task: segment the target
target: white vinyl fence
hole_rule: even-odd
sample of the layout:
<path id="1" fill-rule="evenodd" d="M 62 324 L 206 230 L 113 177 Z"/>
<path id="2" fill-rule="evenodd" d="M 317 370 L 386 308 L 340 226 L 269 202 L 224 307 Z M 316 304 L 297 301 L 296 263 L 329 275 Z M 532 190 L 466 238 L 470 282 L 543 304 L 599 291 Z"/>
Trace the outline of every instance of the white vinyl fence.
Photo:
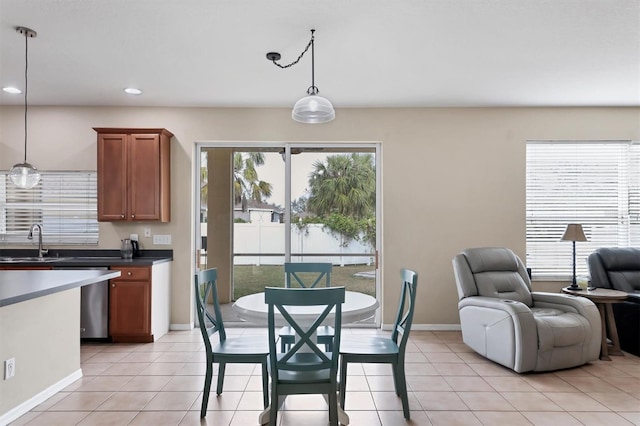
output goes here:
<path id="1" fill-rule="evenodd" d="M 296 254 L 301 253 L 301 256 L 292 256 L 291 261 L 298 262 L 330 262 L 335 265 L 373 264 L 374 260 L 373 255 L 362 255 L 373 251 L 369 244 L 354 240 L 344 242 L 340 235 L 335 234 L 322 224 L 310 224 L 300 228 L 294 225 L 291 230 L 291 253 Z M 234 223 L 234 265 L 280 265 L 284 264 L 285 238 L 286 229 L 284 224 L 271 222 L 259 222 L 255 223 Z M 206 222 L 202 226 L 202 236 L 206 235 Z M 311 254 L 319 254 L 322 256 L 308 256 Z"/>

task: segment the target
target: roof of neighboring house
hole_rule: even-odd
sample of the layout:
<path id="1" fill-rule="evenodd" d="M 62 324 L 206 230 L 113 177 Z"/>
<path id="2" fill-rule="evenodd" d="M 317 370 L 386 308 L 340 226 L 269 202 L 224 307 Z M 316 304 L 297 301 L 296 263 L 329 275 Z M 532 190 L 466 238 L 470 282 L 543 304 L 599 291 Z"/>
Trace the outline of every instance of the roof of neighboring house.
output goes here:
<path id="1" fill-rule="evenodd" d="M 283 213 L 284 209 L 280 206 L 273 204 L 261 202 L 258 202 L 254 200 L 248 200 L 247 203 L 246 210 L 265 210 L 272 211 L 278 213 Z M 242 207 L 240 203 L 236 203 L 234 206 L 234 210 L 242 210 Z"/>

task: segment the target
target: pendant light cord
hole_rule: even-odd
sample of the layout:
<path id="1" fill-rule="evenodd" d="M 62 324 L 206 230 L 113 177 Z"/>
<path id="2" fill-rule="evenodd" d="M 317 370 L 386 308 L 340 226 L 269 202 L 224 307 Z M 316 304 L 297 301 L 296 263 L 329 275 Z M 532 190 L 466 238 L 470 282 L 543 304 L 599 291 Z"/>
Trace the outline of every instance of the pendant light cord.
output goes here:
<path id="1" fill-rule="evenodd" d="M 25 31 L 25 75 L 24 108 L 24 133 L 25 139 L 24 143 L 25 147 L 24 149 L 25 153 L 24 158 L 24 163 L 27 163 L 27 136 L 28 132 L 27 121 L 28 102 L 27 104 L 28 88 L 28 40 L 29 36 L 28 31 Z"/>
<path id="2" fill-rule="evenodd" d="M 314 37 L 313 32 L 316 30 L 310 30 L 312 31 L 312 35 L 310 43 L 311 43 L 312 59 L 312 83 L 311 87 L 308 88 L 307 93 L 311 95 L 315 95 L 318 93 L 318 89 L 315 85 L 315 65 L 314 44 Z"/>
<path id="3" fill-rule="evenodd" d="M 311 46 L 313 45 L 314 41 L 314 35 L 315 29 L 311 29 L 311 38 L 309 42 L 306 46 L 305 48 L 295 61 L 285 65 L 283 65 L 279 63 L 275 60 L 272 61 L 275 65 L 283 69 L 285 69 L 297 64 L 302 58 Z M 313 53 L 313 48 L 312 50 L 312 55 Z"/>
<path id="4" fill-rule="evenodd" d="M 297 59 L 289 64 L 283 65 L 277 62 L 277 58 L 272 60 L 273 64 L 283 69 L 285 69 L 297 64 L 302 58 L 311 46 L 312 64 L 312 84 L 307 90 L 308 95 L 317 95 L 319 91 L 315 84 L 315 66 L 314 43 L 314 35 L 315 29 L 311 29 L 311 39 Z M 278 59 L 280 56 L 278 53 Z"/>

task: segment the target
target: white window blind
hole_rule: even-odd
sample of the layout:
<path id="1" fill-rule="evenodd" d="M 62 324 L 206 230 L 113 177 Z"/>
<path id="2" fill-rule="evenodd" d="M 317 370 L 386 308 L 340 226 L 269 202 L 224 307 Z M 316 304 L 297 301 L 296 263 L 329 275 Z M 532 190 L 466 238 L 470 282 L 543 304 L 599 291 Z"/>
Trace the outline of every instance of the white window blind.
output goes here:
<path id="1" fill-rule="evenodd" d="M 8 172 L 4 171 L 0 173 L 0 243 L 32 244 L 27 238 L 31 224 L 37 223 L 42 226 L 43 242 L 47 244 L 63 245 L 72 244 L 97 244 L 99 234 L 97 218 L 97 185 L 96 172 L 80 171 L 43 171 L 40 183 L 32 189 L 21 189 L 10 183 Z"/>
<path id="2" fill-rule="evenodd" d="M 548 141 L 528 141 L 526 152 L 526 237 L 527 267 L 532 268 L 533 276 L 540 279 L 568 279 L 572 273 L 572 242 L 560 240 L 568 223 L 581 223 L 588 241 L 576 243 L 576 273 L 586 275 L 588 271 L 587 259 L 589 254 L 600 247 L 640 246 L 640 143 L 629 141 L 590 141 L 586 142 Z"/>

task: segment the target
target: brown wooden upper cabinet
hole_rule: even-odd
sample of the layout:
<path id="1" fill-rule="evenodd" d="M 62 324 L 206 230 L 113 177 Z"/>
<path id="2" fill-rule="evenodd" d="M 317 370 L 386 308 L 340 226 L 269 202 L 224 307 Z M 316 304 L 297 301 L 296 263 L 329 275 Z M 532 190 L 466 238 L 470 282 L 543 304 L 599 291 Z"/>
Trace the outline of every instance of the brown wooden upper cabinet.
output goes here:
<path id="1" fill-rule="evenodd" d="M 98 202 L 98 221 L 153 221 L 170 222 L 170 141 L 173 134 L 165 129 L 93 128 L 98 133 L 97 168 Z"/>

